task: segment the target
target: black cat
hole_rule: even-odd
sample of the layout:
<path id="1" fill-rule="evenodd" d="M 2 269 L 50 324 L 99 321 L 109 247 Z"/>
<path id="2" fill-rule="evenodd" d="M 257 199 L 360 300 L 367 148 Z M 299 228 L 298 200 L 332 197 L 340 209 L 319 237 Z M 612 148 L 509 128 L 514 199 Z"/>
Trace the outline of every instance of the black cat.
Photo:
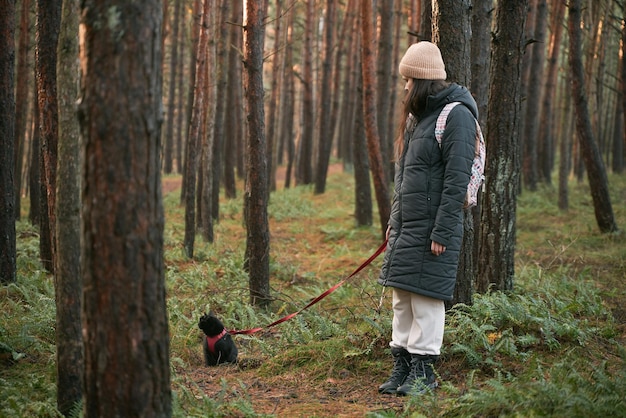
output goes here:
<path id="1" fill-rule="evenodd" d="M 237 363 L 238 350 L 231 336 L 227 331 L 221 321 L 211 313 L 202 315 L 197 326 L 203 331 L 206 336 L 203 340 L 203 348 L 206 366 L 213 366 L 224 363 Z"/>

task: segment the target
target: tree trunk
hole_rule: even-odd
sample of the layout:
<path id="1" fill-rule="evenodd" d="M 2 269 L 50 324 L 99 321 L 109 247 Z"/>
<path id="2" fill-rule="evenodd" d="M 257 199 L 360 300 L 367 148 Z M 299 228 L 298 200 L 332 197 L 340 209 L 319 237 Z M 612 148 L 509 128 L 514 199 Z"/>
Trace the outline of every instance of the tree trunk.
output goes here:
<path id="1" fill-rule="evenodd" d="M 263 58 L 264 44 L 264 26 L 265 12 L 262 1 L 247 1 L 247 20 L 244 26 L 244 65 L 246 70 L 245 87 L 248 109 L 249 132 L 247 150 L 247 176 L 245 196 L 247 236 L 246 247 L 246 263 L 249 275 L 250 303 L 262 307 L 268 305 L 270 301 L 269 268 L 270 241 L 267 208 L 268 202 L 267 159 L 264 119 Z"/>
<path id="2" fill-rule="evenodd" d="M 293 33 L 294 11 L 292 10 L 289 14 L 287 26 L 285 58 L 283 67 L 284 91 L 282 106 L 281 140 L 287 149 L 287 163 L 284 187 L 288 189 L 291 185 L 291 180 L 295 156 L 295 146 L 293 134 L 295 93 L 294 76 L 292 67 L 293 63 Z"/>
<path id="3" fill-rule="evenodd" d="M 342 96 L 338 132 L 339 130 L 339 138 L 340 154 L 343 160 L 344 170 L 348 171 L 352 169 L 353 159 L 354 151 L 353 153 L 354 142 L 353 138 L 355 134 L 355 108 L 358 106 L 357 112 L 362 112 L 362 102 L 357 103 L 357 84 L 361 88 L 361 77 L 359 76 L 361 67 L 360 58 L 361 54 L 360 49 L 360 21 L 359 14 L 360 6 L 356 0 L 349 0 L 346 12 L 346 23 L 348 28 L 346 36 L 347 52 L 347 61 L 340 90 Z"/>
<path id="4" fill-rule="evenodd" d="M 526 100 L 526 110 L 524 126 L 524 156 L 523 160 L 524 174 L 524 182 L 530 191 L 535 191 L 537 188 L 538 176 L 538 150 L 539 120 L 541 112 L 541 101 L 544 76 L 545 58 L 545 35 L 547 20 L 547 5 L 546 0 L 538 0 L 535 13 L 534 34 L 533 38 L 536 42 L 528 46 L 527 49 L 531 59 Z"/>
<path id="5" fill-rule="evenodd" d="M 305 22 L 304 43 L 302 56 L 303 62 L 303 75 L 302 86 L 303 90 L 302 105 L 302 124 L 298 169 L 296 179 L 299 184 L 311 184 L 313 181 L 312 162 L 313 154 L 313 141 L 315 114 L 315 110 L 313 98 L 313 89 L 314 85 L 312 60 L 314 24 L 315 18 L 315 0 L 306 0 L 307 8 Z"/>
<path id="6" fill-rule="evenodd" d="M 185 253 L 188 258 L 193 258 L 196 227 L 196 220 L 195 205 L 197 176 L 199 164 L 200 146 L 202 138 L 203 124 L 207 117 L 206 113 L 207 89 L 207 69 L 209 64 L 208 49 L 211 6 L 211 0 L 205 0 L 202 15 L 202 21 L 199 34 L 196 63 L 194 93 L 194 103 L 192 111 L 186 155 L 184 191 L 185 197 L 185 234 L 184 241 Z"/>
<path id="7" fill-rule="evenodd" d="M 186 145 L 184 152 L 183 170 L 180 200 L 181 204 L 188 205 L 186 195 L 188 188 L 187 184 L 188 180 L 188 156 L 191 154 L 189 149 L 190 145 L 194 147 L 192 156 L 195 156 L 197 151 L 198 143 L 190 144 L 190 139 L 192 136 L 192 125 L 194 109 L 195 97 L 197 86 L 197 78 L 196 74 L 201 54 L 199 47 L 199 36 L 202 31 L 203 9 L 202 0 L 194 0 L 192 15 L 193 17 L 191 27 L 191 51 L 189 57 L 190 74 L 189 75 L 189 86 L 186 106 L 187 108 L 187 136 L 185 140 Z M 194 135 L 199 135 L 197 131 Z"/>
<path id="8" fill-rule="evenodd" d="M 60 23 L 62 0 L 37 0 L 36 70 L 37 78 L 39 121 L 39 127 L 41 135 L 41 155 L 42 167 L 41 172 L 42 208 L 46 208 L 41 217 L 41 252 L 40 257 L 45 269 L 54 274 L 55 266 L 55 225 L 56 177 L 58 135 L 58 111 L 56 83 L 56 52 Z"/>
<path id="9" fill-rule="evenodd" d="M 228 87 L 226 93 L 227 108 L 228 110 L 225 115 L 225 134 L 224 159 L 225 163 L 224 168 L 224 184 L 226 197 L 232 199 L 236 198 L 236 188 L 235 169 L 237 166 L 237 153 L 242 150 L 243 132 L 242 104 L 241 81 L 242 74 L 241 63 L 241 24 L 243 13 L 243 2 L 236 1 L 232 3 L 232 11 L 230 21 L 234 24 L 229 27 L 228 56 Z"/>
<path id="10" fill-rule="evenodd" d="M 82 260 L 84 287 L 83 326 L 85 341 L 85 360 L 84 417 L 169 417 L 172 413 L 172 397 L 170 379 L 168 320 L 166 311 L 163 242 L 164 215 L 162 203 L 160 170 L 162 77 L 161 56 L 162 1 L 144 0 L 138 3 L 124 0 L 82 0 L 80 14 L 85 30 L 81 46 L 82 82 L 79 115 L 84 151 L 82 198 L 83 247 Z"/>
<path id="11" fill-rule="evenodd" d="M 486 127 L 488 118 L 489 76 L 489 70 L 491 62 L 491 33 L 493 0 L 475 0 L 473 4 L 471 53 L 471 91 L 477 103 L 479 114 L 478 120 L 481 127 Z M 476 291 L 478 278 L 477 274 L 479 259 L 480 228 L 482 204 L 482 194 L 479 190 L 477 206 L 465 212 L 464 229 L 473 230 L 472 244 L 464 239 L 463 245 L 466 246 L 462 251 L 469 251 L 465 248 L 471 248 L 471 260 L 467 264 L 465 252 L 459 266 L 459 272 L 468 269 L 474 291 Z M 487 129 L 483 129 L 484 134 Z M 471 216 L 471 220 L 466 218 Z"/>
<path id="12" fill-rule="evenodd" d="M 220 8 L 219 15 L 219 19 L 216 23 L 216 31 L 217 39 L 215 61 L 215 68 L 216 78 L 214 82 L 216 84 L 215 95 L 215 103 L 213 141 L 213 151 L 211 168 L 211 179 L 212 183 L 211 192 L 211 216 L 217 223 L 219 219 L 219 195 L 222 178 L 225 135 L 225 114 L 228 110 L 226 107 L 226 91 L 228 82 L 227 51 L 230 47 L 227 42 L 228 30 L 227 20 L 228 18 L 229 6 L 234 2 L 227 0 L 222 0 L 218 3 Z"/>
<path id="13" fill-rule="evenodd" d="M 176 82 L 178 86 L 176 108 L 176 123 L 175 148 L 174 152 L 175 158 L 175 172 L 179 174 L 183 172 L 182 158 L 183 152 L 183 138 L 186 138 L 185 131 L 188 125 L 184 123 L 186 110 L 185 101 L 185 89 L 190 87 L 184 83 L 189 74 L 185 69 L 185 54 L 187 42 L 187 38 L 185 29 L 187 20 L 186 17 L 187 13 L 182 13 L 179 24 L 182 30 L 179 30 L 179 37 L 178 41 L 179 47 L 178 56 L 177 60 L 181 68 L 177 73 L 177 78 Z"/>
<path id="14" fill-rule="evenodd" d="M 315 194 L 324 194 L 326 182 L 333 138 L 331 126 L 331 117 L 330 113 L 331 109 L 332 81 L 332 53 L 334 46 L 333 32 L 335 17 L 335 0 L 326 0 L 324 23 L 324 54 L 322 62 L 320 109 L 319 119 L 320 121 L 319 138 L 318 142 L 319 146 L 315 186 Z"/>
<path id="15" fill-rule="evenodd" d="M 392 91 L 395 91 L 395 84 L 392 84 L 392 73 L 397 74 L 397 66 L 392 68 L 394 47 L 392 42 L 395 27 L 394 22 L 394 6 L 395 0 L 380 0 L 378 9 L 380 13 L 380 23 L 379 36 L 377 50 L 377 121 L 378 132 L 380 137 L 381 153 L 383 164 L 383 168 L 386 172 L 384 177 L 388 179 L 393 179 L 393 165 L 388 163 L 392 160 L 393 138 L 388 137 L 388 131 Z"/>
<path id="16" fill-rule="evenodd" d="M 446 70 L 449 80 L 469 87 L 471 80 L 471 4 L 469 0 L 460 1 L 456 0 L 435 0 L 433 4 L 433 38 L 441 50 L 446 64 Z M 458 303 L 471 304 L 474 291 L 474 283 L 475 271 L 474 267 L 475 241 L 474 215 L 472 209 L 464 209 L 463 226 L 464 231 L 457 272 L 456 283 L 452 301 L 445 302 L 448 308 Z"/>
<path id="17" fill-rule="evenodd" d="M 559 59 L 561 47 L 561 41 L 563 30 L 563 21 L 566 4 L 563 2 L 555 2 L 553 5 L 553 12 L 554 16 L 552 20 L 553 24 L 550 46 L 550 51 L 546 76 L 539 130 L 538 131 L 538 142 L 540 149 L 538 156 L 540 179 L 547 184 L 551 185 L 551 175 L 554 163 L 554 155 L 555 131 L 554 126 L 555 122 L 553 117 L 556 104 L 556 89 L 558 81 Z"/>
<path id="18" fill-rule="evenodd" d="M 169 84 L 166 125 L 167 127 L 164 137 L 164 142 L 163 169 L 166 174 L 172 173 L 173 169 L 174 128 L 174 118 L 176 90 L 176 79 L 177 71 L 183 71 L 179 68 L 178 57 L 179 41 L 178 32 L 179 32 L 181 12 L 183 1 L 174 1 L 174 18 L 172 22 L 172 29 L 170 41 L 171 45 Z"/>
<path id="19" fill-rule="evenodd" d="M 217 84 L 215 80 L 220 76 L 215 74 L 218 70 L 216 64 L 216 56 L 217 40 L 215 35 L 217 31 L 216 26 L 219 19 L 218 13 L 216 13 L 218 0 L 207 0 L 210 4 L 211 11 L 205 24 L 209 26 L 209 39 L 207 48 L 206 83 L 206 98 L 203 103 L 205 108 L 201 111 L 204 116 L 202 120 L 202 128 L 200 137 L 201 145 L 200 157 L 201 161 L 198 172 L 197 199 L 198 206 L 197 215 L 197 226 L 200 231 L 205 242 L 213 242 L 214 237 L 213 222 L 214 217 L 213 212 L 214 180 L 213 181 L 214 165 L 216 109 L 218 104 L 217 98 Z"/>
<path id="20" fill-rule="evenodd" d="M 391 204 L 389 198 L 388 185 L 380 151 L 380 140 L 377 130 L 375 76 L 374 31 L 372 17 L 372 0 L 363 0 L 361 4 L 362 47 L 363 107 L 363 117 L 365 121 L 365 128 L 369 160 L 379 212 L 381 233 L 381 237 L 384 241 L 391 208 Z"/>
<path id="21" fill-rule="evenodd" d="M 500 0 L 496 8 L 495 25 L 492 43 L 492 58 L 490 74 L 490 86 L 487 131 L 487 152 L 485 192 L 482 197 L 482 209 L 480 229 L 479 258 L 477 290 L 482 293 L 488 292 L 490 283 L 494 284 L 496 290 L 512 290 L 513 286 L 515 259 L 516 209 L 520 171 L 519 143 L 522 58 L 525 38 L 524 29 L 528 4 L 526 0 Z"/>
<path id="22" fill-rule="evenodd" d="M 592 196 L 596 220 L 599 228 L 602 233 L 616 232 L 618 229 L 612 208 L 608 185 L 608 180 L 604 165 L 597 145 L 594 139 L 590 120 L 586 95 L 584 87 L 584 76 L 581 53 L 581 31 L 580 27 L 581 15 L 581 0 L 572 0 L 569 4 L 569 11 L 568 24 L 570 44 L 569 62 L 572 74 L 572 86 L 576 116 L 576 126 Z"/>
<path id="23" fill-rule="evenodd" d="M 30 201 L 29 216 L 29 220 L 32 225 L 39 225 L 40 223 L 42 209 L 41 205 L 40 190 L 41 177 L 40 172 L 41 149 L 40 145 L 39 114 L 37 109 L 38 95 L 37 88 L 34 88 L 33 94 L 34 98 L 33 113 L 33 123 L 30 158 L 29 175 L 29 197 Z"/>
<path id="24" fill-rule="evenodd" d="M 20 30 L 17 60 L 17 72 L 15 75 L 15 93 L 16 91 L 15 104 L 16 108 L 15 113 L 14 161 L 15 208 L 15 219 L 19 220 L 21 216 L 21 206 L 22 172 L 24 156 L 24 149 L 26 138 L 27 115 L 29 100 L 29 85 L 28 80 L 32 73 L 29 70 L 28 54 L 30 43 L 30 33 L 29 29 L 30 21 L 30 0 L 22 0 L 21 5 Z"/>
<path id="25" fill-rule="evenodd" d="M 57 255 L 55 276 L 57 370 L 57 407 L 62 414 L 68 416 L 73 408 L 81 401 L 82 395 L 84 360 L 81 321 L 81 306 L 82 286 L 80 268 L 80 198 L 79 127 L 75 112 L 75 104 L 78 97 L 78 79 L 79 69 L 76 58 L 78 57 L 79 7 L 78 0 L 63 0 L 61 27 L 57 57 L 57 76 L 59 115 L 59 134 L 58 151 L 59 163 L 57 167 L 56 236 Z"/>
<path id="26" fill-rule="evenodd" d="M 622 22 L 621 63 L 621 94 L 623 118 L 622 130 L 620 137 L 622 152 L 619 156 L 615 156 L 617 164 L 614 165 L 614 172 L 622 173 L 624 169 L 624 150 L 626 138 L 626 18 L 624 18 Z M 624 0 L 623 5 L 626 9 L 626 0 Z"/>
<path id="27" fill-rule="evenodd" d="M 279 99 L 282 89 L 281 78 L 281 50 L 285 45 L 281 45 L 282 29 L 282 6 L 280 0 L 276 0 L 274 26 L 274 35 L 273 50 L 271 58 L 271 78 L 270 97 L 268 105 L 267 124 L 267 150 L 268 172 L 268 185 L 270 191 L 275 191 L 277 186 L 276 183 L 276 171 L 278 160 L 278 141 L 276 141 L 276 136 L 278 121 L 278 113 Z"/>
<path id="28" fill-rule="evenodd" d="M 367 226 L 372 225 L 373 219 L 372 201 L 369 166 L 366 138 L 364 127 L 362 97 L 363 93 L 362 89 L 357 89 L 356 93 L 352 92 L 353 95 L 357 97 L 357 106 L 353 107 L 354 116 L 350 118 L 354 123 L 355 134 L 353 138 L 354 143 L 353 148 L 354 173 L 355 189 L 355 217 L 357 226 Z M 360 77 L 357 84 L 361 85 Z"/>
<path id="29" fill-rule="evenodd" d="M 15 21 L 15 0 L 0 0 L 0 153 L 0 284 L 6 284 L 16 282 L 16 241 L 15 218 L 14 159 L 15 112 L 14 83 L 15 48 L 14 43 Z"/>

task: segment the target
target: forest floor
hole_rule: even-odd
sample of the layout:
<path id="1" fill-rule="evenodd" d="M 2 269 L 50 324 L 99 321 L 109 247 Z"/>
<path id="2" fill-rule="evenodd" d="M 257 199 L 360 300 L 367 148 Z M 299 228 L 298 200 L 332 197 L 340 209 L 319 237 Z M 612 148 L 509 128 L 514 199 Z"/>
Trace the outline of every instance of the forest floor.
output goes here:
<path id="1" fill-rule="evenodd" d="M 200 349 L 193 357 L 191 368 L 175 370 L 183 385 L 199 399 L 206 397 L 228 403 L 235 402 L 239 399 L 246 399 L 254 408 L 255 416 L 269 415 L 279 417 L 353 417 L 376 416 L 377 411 L 382 416 L 402 415 L 410 399 L 378 394 L 377 388 L 387 377 L 387 370 L 382 374 L 379 370 L 368 373 L 354 373 L 348 370 L 333 370 L 322 380 L 312 378 L 295 367 L 292 372 L 271 376 L 263 375 L 259 370 L 262 354 L 250 353 L 245 346 L 240 351 L 240 364 L 215 367 L 203 367 Z M 619 341 L 626 344 L 626 312 L 623 307 L 626 300 L 626 292 L 620 291 L 605 299 L 610 306 L 617 323 Z M 466 384 L 466 376 L 458 371 L 464 368 L 452 361 L 447 361 L 438 368 L 441 379 L 463 392 Z M 327 248 L 328 243 L 324 241 L 324 236 L 318 236 L 306 229 L 304 233 L 309 246 L 323 253 Z M 179 177 L 163 178 L 163 195 L 176 191 L 181 186 Z M 303 271 L 315 271 L 317 267 L 300 258 L 299 263 Z M 280 167 L 277 173 L 277 183 L 281 189 L 284 182 L 284 167 Z M 522 257 L 542 258 L 538 255 L 526 254 L 533 249 L 518 248 Z M 330 164 L 329 174 L 342 172 L 342 164 Z M 240 411 L 232 411 L 224 416 L 247 416 Z M 621 288 L 620 283 L 603 283 L 607 287 Z M 346 263 L 356 263 L 356 260 L 340 260 L 344 269 Z M 573 260 L 574 264 L 584 261 L 581 254 Z M 279 228 L 273 232 L 279 236 L 287 233 Z M 377 349 L 384 350 L 384 342 L 379 341 Z M 389 358 L 389 370 L 393 364 Z M 442 392 L 436 397 L 445 396 Z"/>
<path id="2" fill-rule="evenodd" d="M 232 399 L 226 398 L 224 402 L 233 401 L 238 395 L 237 385 L 246 382 L 245 392 L 258 414 L 265 414 L 281 417 L 362 417 L 375 411 L 383 411 L 400 413 L 404 408 L 405 398 L 379 394 L 377 388 L 387 376 L 361 376 L 356 376 L 346 370 L 340 371 L 336 377 L 328 378 L 321 385 L 319 381 L 310 381 L 306 375 L 291 374 L 265 378 L 258 375 L 257 366 L 253 357 L 240 359 L 239 365 L 229 365 L 209 368 L 201 366 L 194 370 L 178 371 L 184 375 L 183 379 L 194 383 L 187 386 L 202 388 L 206 396 L 216 398 L 224 394 L 224 378 L 231 386 L 227 392 Z M 180 177 L 163 179 L 163 193 L 168 194 L 181 187 Z M 276 179 L 280 189 L 285 179 L 285 166 L 277 168 Z M 342 164 L 335 163 L 329 166 L 329 175 L 342 172 Z M 392 363 L 390 357 L 388 366 L 391 370 Z M 312 236 L 307 236 L 308 241 L 314 240 Z M 314 245 L 323 246 L 322 241 Z"/>

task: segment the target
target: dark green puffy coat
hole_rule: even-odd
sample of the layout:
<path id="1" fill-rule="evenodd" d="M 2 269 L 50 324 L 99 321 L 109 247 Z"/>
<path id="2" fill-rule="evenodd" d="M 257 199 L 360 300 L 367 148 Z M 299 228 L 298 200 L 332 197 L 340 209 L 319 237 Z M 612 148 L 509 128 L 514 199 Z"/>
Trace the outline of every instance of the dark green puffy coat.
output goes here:
<path id="1" fill-rule="evenodd" d="M 448 88 L 428 98 L 425 113 L 412 130 L 405 132 L 403 154 L 395 166 L 394 195 L 389 222 L 391 229 L 379 281 L 381 285 L 394 287 L 442 300 L 452 300 L 463 231 L 463 206 L 471 171 L 471 167 L 474 156 L 477 110 L 476 104 L 468 89 L 453 83 Z M 450 112 L 440 148 L 436 140 L 434 131 L 437 117 L 446 104 L 457 100 L 463 104 L 457 106 Z M 446 251 L 438 257 L 431 253 L 431 240 L 446 246 Z"/>

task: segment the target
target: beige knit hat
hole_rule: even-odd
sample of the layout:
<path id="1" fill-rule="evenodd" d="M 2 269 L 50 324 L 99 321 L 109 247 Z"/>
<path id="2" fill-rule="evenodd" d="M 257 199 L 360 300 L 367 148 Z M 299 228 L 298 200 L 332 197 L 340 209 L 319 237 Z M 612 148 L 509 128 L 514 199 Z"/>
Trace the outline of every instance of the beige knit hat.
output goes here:
<path id="1" fill-rule="evenodd" d="M 410 46 L 403 57 L 399 65 L 399 71 L 402 76 L 409 78 L 431 80 L 446 80 L 446 76 L 445 66 L 439 49 L 435 44 L 425 41 L 421 41 Z"/>

